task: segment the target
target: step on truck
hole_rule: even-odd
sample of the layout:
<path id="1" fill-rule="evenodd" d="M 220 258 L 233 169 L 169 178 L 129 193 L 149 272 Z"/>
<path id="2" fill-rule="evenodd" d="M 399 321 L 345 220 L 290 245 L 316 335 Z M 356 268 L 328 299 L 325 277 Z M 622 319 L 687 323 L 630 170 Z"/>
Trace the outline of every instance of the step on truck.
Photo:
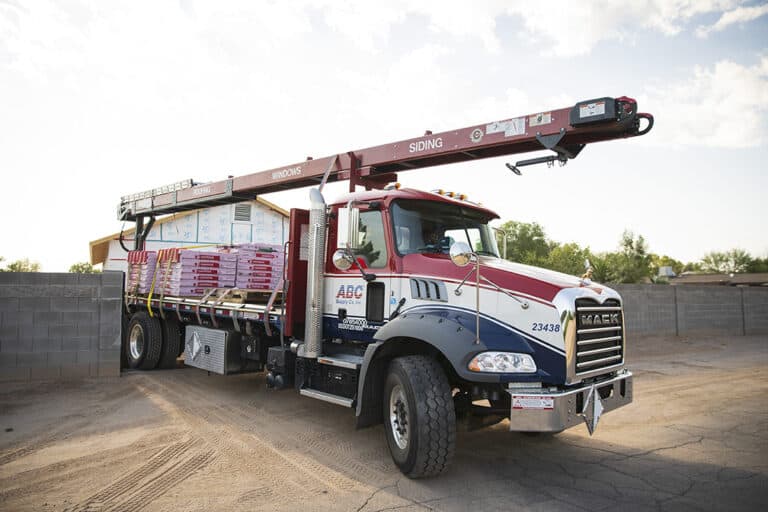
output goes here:
<path id="1" fill-rule="evenodd" d="M 393 461 L 405 475 L 415 478 L 439 474 L 449 465 L 455 450 L 457 417 L 473 429 L 507 420 L 511 431 L 556 433 L 585 422 L 591 435 L 602 415 L 632 402 L 632 374 L 624 367 L 626 343 L 621 297 L 613 289 L 591 282 L 589 271 L 579 278 L 500 259 L 495 233 L 488 223 L 498 217 L 493 211 L 456 193 L 405 189 L 396 184 L 398 173 L 444 164 L 544 150 L 548 155 L 505 164 L 516 175 L 525 165 L 565 163 L 590 143 L 644 135 L 653 127 L 653 116 L 638 112 L 634 99 L 603 97 L 567 107 L 414 138 L 209 183 L 182 182 L 121 198 L 117 218 L 137 223 L 133 250 L 141 250 L 155 219 L 161 215 L 253 199 L 259 194 L 310 186 L 308 209 L 292 209 L 280 280 L 267 290 L 211 289 L 196 297 L 126 290 L 123 346 L 125 366 L 142 369 L 171 366 L 183 351 L 186 364 L 224 375 L 265 370 L 267 386 L 275 390 L 292 388 L 304 396 L 351 409 L 358 429 L 382 423 Z M 325 183 L 348 181 L 350 194 L 328 203 L 322 193 Z"/>

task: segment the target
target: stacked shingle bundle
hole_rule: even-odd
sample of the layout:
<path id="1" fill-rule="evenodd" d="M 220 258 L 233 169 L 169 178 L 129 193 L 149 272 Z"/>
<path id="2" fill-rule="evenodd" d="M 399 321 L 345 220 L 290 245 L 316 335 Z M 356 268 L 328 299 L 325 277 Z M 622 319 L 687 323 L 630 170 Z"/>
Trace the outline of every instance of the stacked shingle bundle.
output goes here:
<path id="1" fill-rule="evenodd" d="M 251 243 L 238 246 L 237 263 L 237 274 L 236 285 L 238 289 L 261 290 L 271 290 L 278 287 L 283 274 L 284 260 L 283 248 L 279 245 Z"/>
<path id="2" fill-rule="evenodd" d="M 215 288 L 230 288 L 235 287 L 237 259 L 237 255 L 216 252 L 175 249 L 160 250 L 158 258 L 155 294 L 183 296 L 200 296 Z"/>
<path id="3" fill-rule="evenodd" d="M 129 292 L 144 294 L 149 292 L 151 288 L 157 260 L 157 253 L 153 251 L 128 251 L 128 277 L 127 288 Z"/>

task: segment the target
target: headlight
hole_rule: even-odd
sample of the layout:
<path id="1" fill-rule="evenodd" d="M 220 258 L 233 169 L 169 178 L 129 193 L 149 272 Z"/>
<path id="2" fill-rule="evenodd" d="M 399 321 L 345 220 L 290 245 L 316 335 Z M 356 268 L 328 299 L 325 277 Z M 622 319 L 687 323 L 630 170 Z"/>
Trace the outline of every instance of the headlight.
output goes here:
<path id="1" fill-rule="evenodd" d="M 530 355 L 526 354 L 503 352 L 484 352 L 475 356 L 468 364 L 468 370 L 476 372 L 505 373 L 535 373 L 537 369 L 536 365 L 533 359 Z"/>

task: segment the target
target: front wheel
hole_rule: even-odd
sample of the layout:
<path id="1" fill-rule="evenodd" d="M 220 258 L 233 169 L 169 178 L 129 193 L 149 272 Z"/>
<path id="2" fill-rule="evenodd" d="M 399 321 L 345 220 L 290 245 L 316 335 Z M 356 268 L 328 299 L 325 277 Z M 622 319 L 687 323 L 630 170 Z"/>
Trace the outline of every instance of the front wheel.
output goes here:
<path id="1" fill-rule="evenodd" d="M 390 364 L 384 388 L 383 402 L 386 437 L 393 460 L 400 470 L 408 477 L 417 478 L 437 475 L 447 467 L 452 459 L 455 451 L 456 421 L 451 389 L 442 367 L 433 359 L 427 356 L 416 355 L 396 358 Z"/>

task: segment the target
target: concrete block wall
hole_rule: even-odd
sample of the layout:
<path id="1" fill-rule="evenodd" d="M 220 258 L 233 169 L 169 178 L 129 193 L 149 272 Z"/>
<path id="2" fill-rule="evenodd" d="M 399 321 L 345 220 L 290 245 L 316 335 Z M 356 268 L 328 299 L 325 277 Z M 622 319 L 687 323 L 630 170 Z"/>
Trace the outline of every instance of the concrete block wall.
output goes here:
<path id="1" fill-rule="evenodd" d="M 679 334 L 720 334 L 743 335 L 744 331 L 742 304 L 742 290 L 738 288 L 719 286 L 675 286 L 677 297 Z"/>
<path id="2" fill-rule="evenodd" d="M 123 285 L 123 274 L 119 272 L 107 272 L 99 274 L 41 273 L 22 273 L 0 272 L 0 381 L 116 376 L 120 375 L 121 316 Z"/>
<path id="3" fill-rule="evenodd" d="M 624 308 L 625 325 L 628 333 L 640 335 L 677 335 L 677 308 L 675 288 L 670 286 L 638 285 L 619 285 L 615 287 L 622 296 Z"/>
<path id="4" fill-rule="evenodd" d="M 748 288 L 742 288 L 743 297 L 744 319 L 745 335 L 768 333 L 768 289 Z"/>
<path id="5" fill-rule="evenodd" d="M 621 294 L 624 304 L 625 325 L 628 335 L 692 335 L 703 334 L 744 335 L 768 333 L 768 288 L 712 286 L 626 285 L 616 285 L 615 289 Z"/>

